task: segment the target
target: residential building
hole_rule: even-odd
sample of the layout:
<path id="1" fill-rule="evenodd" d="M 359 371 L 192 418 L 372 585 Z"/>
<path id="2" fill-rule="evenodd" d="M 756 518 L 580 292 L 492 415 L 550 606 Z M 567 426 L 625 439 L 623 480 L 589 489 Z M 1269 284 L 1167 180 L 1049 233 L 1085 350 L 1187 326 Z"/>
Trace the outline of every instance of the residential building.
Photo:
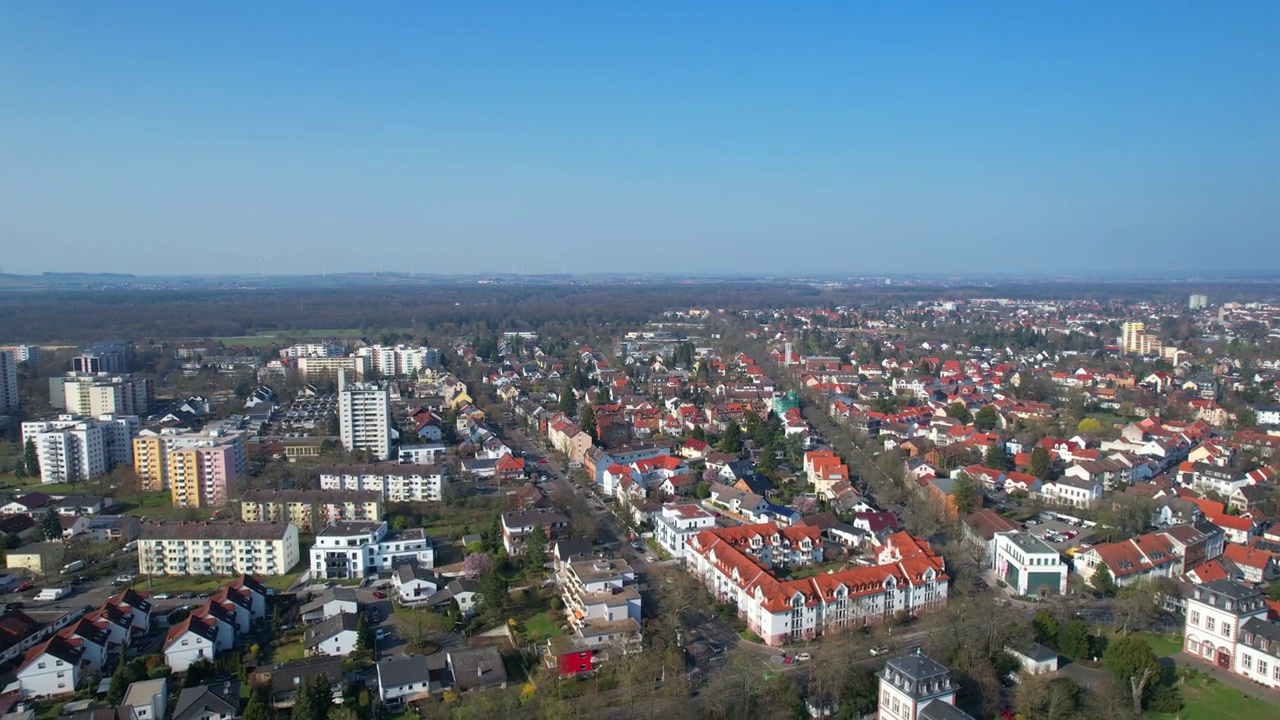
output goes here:
<path id="1" fill-rule="evenodd" d="M 325 655 L 319 655 L 301 660 L 274 665 L 265 671 L 270 674 L 270 685 L 271 706 L 278 710 L 289 710 L 294 706 L 299 688 L 307 687 L 322 677 L 329 682 L 331 700 L 335 704 L 342 704 L 346 685 L 342 659 Z"/>
<path id="2" fill-rule="evenodd" d="M 296 565 L 300 557 L 298 530 L 292 523 L 235 523 L 207 522 L 147 523 L 142 526 L 138 546 L 139 573 L 147 575 L 222 575 L 245 574 L 285 575 Z"/>
<path id="3" fill-rule="evenodd" d="M 84 533 L 86 538 L 89 542 L 97 544 L 118 543 L 127 543 L 139 537 L 141 526 L 141 520 L 135 516 L 123 515 L 100 515 L 90 519 Z"/>
<path id="4" fill-rule="evenodd" d="M 1039 492 L 1040 496 L 1047 501 L 1078 508 L 1090 508 L 1094 506 L 1103 498 L 1103 484 L 1093 479 L 1085 479 L 1069 476 L 1064 476 L 1055 481 L 1043 483 Z"/>
<path id="5" fill-rule="evenodd" d="M 131 683 L 126 691 L 122 707 L 129 710 L 129 720 L 165 720 L 168 708 L 168 678 L 161 678 L 138 681 Z"/>
<path id="6" fill-rule="evenodd" d="M 403 445 L 398 448 L 398 456 L 400 464 L 421 465 L 435 465 L 440 463 L 448 449 L 446 445 L 440 444 L 411 445 Z"/>
<path id="7" fill-rule="evenodd" d="M 304 643 L 308 655 L 324 655 L 342 657 L 355 651 L 358 638 L 358 616 L 354 613 L 342 612 L 309 627 L 306 632 Z"/>
<path id="8" fill-rule="evenodd" d="M 1280 560 L 1272 553 L 1260 548 L 1231 543 L 1224 548 L 1222 556 L 1233 563 L 1239 570 L 1244 581 L 1252 583 L 1272 582 L 1280 576 Z"/>
<path id="9" fill-rule="evenodd" d="M 982 509 L 965 518 L 961 526 L 962 533 L 967 541 L 976 548 L 983 548 L 987 569 L 996 569 L 996 536 L 1001 533 L 1015 532 L 1021 530 L 1021 524 L 1007 519 L 990 509 Z"/>
<path id="10" fill-rule="evenodd" d="M 6 413 L 16 411 L 20 405 L 15 355 L 6 349 L 0 351 L 0 413 Z"/>
<path id="11" fill-rule="evenodd" d="M 560 537 L 567 531 L 569 519 L 558 511 L 540 508 L 527 511 L 506 513 L 501 515 L 504 548 L 510 556 L 522 552 L 526 540 L 536 527 L 541 527 L 547 538 L 547 549 L 551 548 L 551 542 Z"/>
<path id="12" fill-rule="evenodd" d="M 39 362 L 39 346 L 33 345 L 19 344 L 21 345 L 6 346 L 0 347 L 0 353 L 8 354 L 15 365 L 24 362 L 34 366 Z"/>
<path id="13" fill-rule="evenodd" d="M 1196 657 L 1217 667 L 1243 675 L 1243 659 L 1238 644 L 1241 637 L 1242 626 L 1252 619 L 1257 619 L 1265 623 L 1269 607 L 1264 596 L 1257 589 L 1229 580 L 1219 580 L 1194 587 L 1185 600 L 1184 653 Z M 1255 653 L 1248 653 L 1250 657 L 1256 657 Z M 1251 669 L 1256 673 L 1256 664 Z"/>
<path id="14" fill-rule="evenodd" d="M 590 558 L 567 563 L 562 566 L 556 578 L 561 589 L 566 615 L 580 645 L 591 648 L 598 648 L 615 645 L 620 642 L 638 642 L 640 638 L 641 598 L 635 586 L 635 572 L 625 561 L 605 558 Z"/>
<path id="15" fill-rule="evenodd" d="M 356 350 L 357 357 L 369 357 L 372 370 L 380 377 L 414 377 L 423 369 L 439 365 L 440 357 L 439 351 L 424 346 L 412 347 L 403 345 L 389 346 L 374 345 L 362 347 Z"/>
<path id="16" fill-rule="evenodd" d="M 432 658 L 415 656 L 396 657 L 378 662 L 376 666 L 379 698 L 385 706 L 395 709 L 402 708 L 406 703 L 427 699 L 432 691 L 442 689 L 440 681 L 432 682 L 433 670 L 437 675 L 444 670 L 443 665 L 438 668 L 432 666 Z"/>
<path id="17" fill-rule="evenodd" d="M 206 660 L 211 661 L 217 658 L 218 650 L 218 634 L 217 621 L 210 617 L 189 616 L 170 628 L 162 645 L 167 665 L 177 672 L 182 672 L 189 668 L 191 664 Z"/>
<path id="18" fill-rule="evenodd" d="M 697 503 L 670 503 L 663 506 L 661 511 L 654 519 L 654 539 L 672 558 L 680 559 L 684 557 L 688 539 L 700 532 L 715 527 L 715 516 Z"/>
<path id="19" fill-rule="evenodd" d="M 995 576 L 1011 587 L 1017 595 L 1066 594 L 1068 568 L 1056 550 L 1029 532 L 998 532 L 994 537 Z"/>
<path id="20" fill-rule="evenodd" d="M 109 414 L 146 416 L 155 410 L 155 388 L 152 380 L 125 375 L 70 373 L 65 376 L 50 378 L 51 404 L 70 413 L 89 416 Z"/>
<path id="21" fill-rule="evenodd" d="M 508 681 L 508 677 L 502 657 L 497 648 L 491 645 L 459 650 L 451 650 L 446 653 L 446 663 L 454 688 L 461 692 L 476 688 L 493 687 L 505 687 Z"/>
<path id="22" fill-rule="evenodd" d="M 170 490 L 173 505 L 181 507 L 204 507 L 225 505 L 235 492 L 237 482 L 245 473 L 247 431 L 215 429 L 201 432 L 183 432 L 164 430 L 159 433 L 145 433 L 133 439 L 134 470 L 145 491 Z"/>
<path id="23" fill-rule="evenodd" d="M 134 356 L 133 344 L 126 340 L 111 340 L 94 343 L 80 352 L 72 361 L 73 371 L 80 373 L 127 373 Z"/>
<path id="24" fill-rule="evenodd" d="M 441 502 L 445 481 L 442 468 L 434 465 L 406 465 L 394 463 L 375 464 L 333 467 L 322 469 L 319 482 L 321 490 L 329 491 L 361 492 L 370 491 L 379 493 L 386 502 Z"/>
<path id="25" fill-rule="evenodd" d="M 378 461 L 388 460 L 391 456 L 391 445 L 395 435 L 390 409 L 390 393 L 386 388 L 370 383 L 353 383 L 342 388 L 338 394 L 338 409 L 341 445 L 348 451 L 366 450 Z"/>
<path id="26" fill-rule="evenodd" d="M 343 356 L 344 348 L 341 344 L 329 342 L 330 343 L 301 343 L 279 350 L 279 355 L 283 359 L 338 357 Z"/>
<path id="27" fill-rule="evenodd" d="M 318 529 L 345 520 L 360 520 L 381 521 L 383 517 L 383 499 L 381 493 L 373 490 L 284 490 L 280 491 L 255 491 L 242 494 L 240 500 L 241 519 L 246 522 L 290 522 L 304 530 Z"/>
<path id="28" fill-rule="evenodd" d="M 1208 299 L 1207 295 L 1201 294 L 1191 294 L 1189 297 L 1189 301 L 1188 306 L 1190 310 L 1204 309 L 1208 307 Z"/>
<path id="29" fill-rule="evenodd" d="M 240 716 L 240 682 L 236 680 L 228 680 L 207 685 L 183 688 L 175 702 L 173 714 L 170 720 L 232 720 Z"/>
<path id="30" fill-rule="evenodd" d="M 371 359 L 367 357 L 351 356 L 342 357 L 328 356 L 304 356 L 296 358 L 296 369 L 301 379 L 305 382 L 311 383 L 326 379 L 338 378 L 340 374 L 357 381 L 363 380 L 370 375 L 372 366 Z"/>
<path id="31" fill-rule="evenodd" d="M 372 574 L 389 573 L 402 562 L 415 561 L 428 568 L 434 566 L 434 544 L 421 529 L 391 531 L 385 521 L 343 521 L 328 526 L 317 534 L 315 543 L 310 552 L 310 565 L 313 577 L 339 579 L 363 578 Z"/>
<path id="32" fill-rule="evenodd" d="M 397 596 L 401 604 L 413 606 L 432 602 L 432 598 L 445 588 L 445 580 L 430 569 L 415 561 L 408 561 L 395 566 L 392 581 Z"/>
<path id="33" fill-rule="evenodd" d="M 21 696 L 28 698 L 53 697 L 74 693 L 78 688 L 82 676 L 81 669 L 84 648 L 60 636 L 56 635 L 27 653 L 16 674 Z"/>
<path id="34" fill-rule="evenodd" d="M 313 623 L 328 619 L 343 613 L 354 614 L 359 613 L 359 604 L 355 588 L 342 586 L 331 586 L 324 589 L 319 596 L 302 606 L 299 610 L 302 621 L 306 623 Z"/>
<path id="35" fill-rule="evenodd" d="M 903 532 L 888 537 L 876 556 L 876 565 L 834 572 L 792 581 L 778 580 L 774 571 L 815 563 L 821 556 L 820 528 L 808 526 L 779 527 L 769 524 L 708 529 L 690 539 L 686 567 L 708 587 L 717 601 L 735 605 L 751 630 L 772 646 L 850 628 L 883 622 L 904 615 L 914 615 L 945 604 L 949 582 L 942 558 L 934 554 L 928 543 Z"/>
<path id="36" fill-rule="evenodd" d="M 119 464 L 131 464 L 133 460 L 131 441 L 138 431 L 139 421 L 136 416 L 102 415 L 94 419 L 67 414 L 53 420 L 22 423 L 22 443 L 30 441 L 34 444 L 39 460 L 42 484 L 48 484 L 86 480 L 107 473 Z"/>
<path id="37" fill-rule="evenodd" d="M 917 649 L 915 653 L 889 660 L 877 674 L 879 691 L 878 716 L 881 720 L 972 720 L 971 716 L 955 707 L 956 695 L 960 687 L 951 680 L 949 670 L 926 656 Z"/>
<path id="38" fill-rule="evenodd" d="M 1264 617 L 1251 617 L 1242 623 L 1236 650 L 1236 672 L 1246 678 L 1274 690 L 1280 687 L 1280 625 L 1270 622 Z"/>

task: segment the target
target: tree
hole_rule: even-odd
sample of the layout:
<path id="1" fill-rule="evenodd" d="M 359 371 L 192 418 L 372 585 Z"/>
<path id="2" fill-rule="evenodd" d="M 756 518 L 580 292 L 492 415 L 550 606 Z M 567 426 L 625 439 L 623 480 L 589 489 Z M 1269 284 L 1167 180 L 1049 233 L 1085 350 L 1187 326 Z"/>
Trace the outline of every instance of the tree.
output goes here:
<path id="1" fill-rule="evenodd" d="M 1000 422 L 999 416 L 993 404 L 988 404 L 980 408 L 974 417 L 973 424 L 976 430 L 983 432 L 989 432 L 997 428 Z"/>
<path id="2" fill-rule="evenodd" d="M 1146 640 L 1135 636 L 1131 636 L 1117 639 L 1110 643 L 1103 656 L 1102 666 L 1113 674 L 1120 685 L 1130 688 L 1134 714 L 1137 718 L 1142 718 L 1144 701 L 1148 694 L 1154 687 L 1151 681 L 1160 679 L 1164 671 L 1158 658 Z"/>
<path id="3" fill-rule="evenodd" d="M 1103 427 L 1100 421 L 1095 418 L 1085 418 L 1078 423 L 1077 429 L 1080 433 L 1092 435 L 1101 431 Z"/>
<path id="4" fill-rule="evenodd" d="M 302 685 L 295 695 L 295 703 L 292 709 L 291 720 L 327 720 L 328 714 L 332 704 L 330 680 L 322 674 L 318 674 L 309 682 Z"/>
<path id="5" fill-rule="evenodd" d="M 948 416 L 961 422 L 966 424 L 970 421 L 972 416 L 965 403 L 961 401 L 956 401 L 949 406 L 948 411 Z"/>
<path id="6" fill-rule="evenodd" d="M 540 569 L 544 563 L 548 540 L 546 531 L 543 525 L 539 524 L 534 526 L 526 538 L 524 550 L 526 567 L 530 570 Z"/>
<path id="7" fill-rule="evenodd" d="M 1082 620 L 1074 618 L 1059 630 L 1057 637 L 1057 649 L 1064 655 L 1073 660 L 1079 660 L 1091 657 L 1092 653 L 1092 641 L 1088 628 Z"/>
<path id="8" fill-rule="evenodd" d="M 1257 414 L 1252 408 L 1245 406 L 1235 412 L 1236 427 L 1241 428 L 1250 428 L 1257 426 Z"/>
<path id="9" fill-rule="evenodd" d="M 1115 595 L 1117 587 L 1108 566 L 1104 563 L 1099 563 L 1091 579 L 1091 583 L 1094 589 L 1104 597 L 1111 597 Z"/>
<path id="10" fill-rule="evenodd" d="M 464 578 L 473 581 L 484 575 L 494 571 L 494 562 L 492 556 L 485 552 L 473 552 L 464 559 L 461 570 Z"/>
<path id="11" fill-rule="evenodd" d="M 710 484 L 704 481 L 699 481 L 695 488 L 695 496 L 697 499 L 704 500 L 711 496 L 711 488 Z"/>
<path id="12" fill-rule="evenodd" d="M 270 713 L 261 691 L 253 690 L 251 694 L 242 716 L 242 720 L 270 720 Z"/>
<path id="13" fill-rule="evenodd" d="M 1043 608 L 1037 610 L 1032 622 L 1032 626 L 1035 633 L 1036 641 L 1050 647 L 1057 647 L 1060 624 L 1056 615 L 1047 609 Z"/>
<path id="14" fill-rule="evenodd" d="M 41 473 L 38 455 L 33 438 L 29 438 L 24 446 L 23 459 L 23 464 L 25 472 L 28 477 L 35 478 L 40 477 Z"/>
<path id="15" fill-rule="evenodd" d="M 1044 676 L 1031 676 L 1023 678 L 1014 692 L 1016 705 L 1023 716 L 1043 720 L 1059 720 L 1073 716 L 1079 710 L 1083 696 L 1082 688 L 1073 680 L 1065 677 L 1051 678 Z"/>
<path id="16" fill-rule="evenodd" d="M 1052 469 L 1052 458 L 1047 448 L 1038 445 L 1032 450 L 1029 465 L 1029 469 L 1031 474 L 1043 480 L 1049 479 Z"/>
<path id="17" fill-rule="evenodd" d="M 480 577 L 477 584 L 477 592 L 480 597 L 482 607 L 492 612 L 494 617 L 500 618 L 505 611 L 509 600 L 508 585 L 506 579 L 498 572 L 492 572 Z"/>
<path id="18" fill-rule="evenodd" d="M 1008 462 L 1008 458 L 1003 443 L 997 440 L 987 450 L 984 455 L 984 465 L 991 469 L 1003 471 L 1007 468 Z"/>
<path id="19" fill-rule="evenodd" d="M 961 517 L 966 516 L 975 511 L 980 504 L 980 498 L 976 484 L 968 474 L 962 472 L 956 477 L 953 487 L 952 498 L 957 512 Z"/>
<path id="20" fill-rule="evenodd" d="M 566 382 L 561 391 L 557 410 L 567 416 L 571 415 L 575 409 L 576 403 L 574 394 L 570 384 Z"/>
<path id="21" fill-rule="evenodd" d="M 590 405 L 586 405 L 581 411 L 580 416 L 580 427 L 581 431 L 593 437 L 597 436 L 596 420 L 594 410 Z"/>
<path id="22" fill-rule="evenodd" d="M 59 540 L 63 538 L 63 531 L 58 516 L 51 507 L 42 516 L 39 524 L 42 532 L 46 540 Z"/>
<path id="23" fill-rule="evenodd" d="M 367 612 L 361 612 L 358 614 L 357 627 L 356 650 L 364 652 L 372 652 L 375 648 L 375 638 L 373 629 Z"/>
<path id="24" fill-rule="evenodd" d="M 721 436 L 718 444 L 719 448 L 722 452 L 732 453 L 736 454 L 741 452 L 742 448 L 741 428 L 736 421 L 730 420 Z"/>

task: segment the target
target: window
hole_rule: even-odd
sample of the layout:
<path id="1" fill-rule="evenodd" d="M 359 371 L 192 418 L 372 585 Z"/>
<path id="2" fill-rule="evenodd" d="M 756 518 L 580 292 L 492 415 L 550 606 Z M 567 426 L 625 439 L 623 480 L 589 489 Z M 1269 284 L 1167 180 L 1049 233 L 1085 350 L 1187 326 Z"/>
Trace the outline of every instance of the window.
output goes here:
<path id="1" fill-rule="evenodd" d="M 1273 668 L 1273 680 L 1280 681 L 1280 664 L 1276 664 Z"/>
<path id="2" fill-rule="evenodd" d="M 1210 631 L 1213 631 L 1215 628 L 1215 619 L 1212 617 L 1206 617 L 1205 622 L 1205 628 Z"/>
<path id="3" fill-rule="evenodd" d="M 1190 621 L 1193 626 L 1198 626 L 1200 622 L 1200 615 L 1196 610 L 1191 613 Z"/>
<path id="4" fill-rule="evenodd" d="M 1265 661 L 1259 660 L 1257 667 L 1257 671 L 1260 676 L 1265 677 L 1268 669 L 1268 663 Z"/>
<path id="5" fill-rule="evenodd" d="M 46 668 L 46 664 L 45 662 L 41 662 L 39 663 L 38 664 L 38 669 L 44 669 Z"/>
<path id="6" fill-rule="evenodd" d="M 1221 627 L 1221 631 L 1223 636 L 1229 637 L 1231 633 L 1231 627 L 1232 627 L 1230 623 L 1224 622 Z"/>
<path id="7" fill-rule="evenodd" d="M 1246 670 L 1252 670 L 1252 656 L 1248 654 L 1243 655 L 1243 665 Z"/>

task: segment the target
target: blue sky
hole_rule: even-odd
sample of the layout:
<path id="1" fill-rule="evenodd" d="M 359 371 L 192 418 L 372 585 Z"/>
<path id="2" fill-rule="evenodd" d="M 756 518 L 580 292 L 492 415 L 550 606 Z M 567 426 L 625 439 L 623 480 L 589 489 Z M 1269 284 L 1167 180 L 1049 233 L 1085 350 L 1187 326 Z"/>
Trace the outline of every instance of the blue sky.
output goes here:
<path id="1" fill-rule="evenodd" d="M 1274 2 L 984 3 L 527 3 L 0 3 L 0 263 L 6 271 L 257 272 L 263 260 L 276 273 L 390 269 L 433 271 L 799 273 L 1186 271 L 1279 268 L 1280 194 L 1280 5 Z"/>

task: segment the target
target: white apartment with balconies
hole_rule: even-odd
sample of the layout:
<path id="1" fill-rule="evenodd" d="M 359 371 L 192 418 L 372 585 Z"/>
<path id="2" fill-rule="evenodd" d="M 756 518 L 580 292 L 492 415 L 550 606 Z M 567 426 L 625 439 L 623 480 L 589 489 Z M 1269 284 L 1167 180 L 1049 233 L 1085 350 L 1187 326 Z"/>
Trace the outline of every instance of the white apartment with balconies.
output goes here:
<path id="1" fill-rule="evenodd" d="M 132 437 L 138 433 L 139 421 L 136 416 L 122 416 L 104 415 L 95 419 L 71 415 L 60 415 L 55 420 L 26 422 L 22 423 L 22 442 L 33 441 L 39 460 L 42 484 L 85 480 L 104 474 L 120 464 L 133 464 Z"/>
<path id="2" fill-rule="evenodd" d="M 400 563 L 415 561 L 422 567 L 429 568 L 434 567 L 434 543 L 421 528 L 391 531 L 385 521 L 347 521 L 333 524 L 318 533 L 315 544 L 310 551 L 310 569 L 314 578 L 335 579 L 347 579 L 362 578 L 380 573 L 389 573 Z"/>
<path id="3" fill-rule="evenodd" d="M 147 575 L 285 575 L 298 563 L 300 556 L 298 529 L 291 523 L 196 522 L 149 523 L 142 526 L 138 544 L 139 573 Z"/>
<path id="4" fill-rule="evenodd" d="M 568 621 L 579 642 L 589 647 L 601 647 L 612 644 L 620 640 L 633 641 L 639 638 L 641 617 L 641 598 L 635 587 L 635 572 L 625 561 L 605 558 L 591 558 L 563 564 L 556 578 L 560 587 Z"/>
<path id="5" fill-rule="evenodd" d="M 348 450 L 367 450 L 376 460 L 385 461 L 391 457 L 391 445 L 396 435 L 390 411 L 390 394 L 387 389 L 371 383 L 353 383 L 347 386 L 343 380 L 339 382 L 343 386 L 338 395 L 338 406 L 340 437 L 343 447 Z"/>
<path id="6" fill-rule="evenodd" d="M 679 559 L 684 557 L 688 539 L 700 532 L 715 527 L 715 516 L 700 505 L 693 503 L 671 503 L 663 506 L 662 510 L 654 519 L 654 540 L 673 558 Z"/>
<path id="7" fill-rule="evenodd" d="M 442 469 L 434 465 L 408 465 L 393 463 L 333 467 L 322 470 L 319 483 L 322 490 L 360 491 L 377 491 L 388 502 L 439 502 L 442 498 L 442 492 L 445 482 Z"/>

